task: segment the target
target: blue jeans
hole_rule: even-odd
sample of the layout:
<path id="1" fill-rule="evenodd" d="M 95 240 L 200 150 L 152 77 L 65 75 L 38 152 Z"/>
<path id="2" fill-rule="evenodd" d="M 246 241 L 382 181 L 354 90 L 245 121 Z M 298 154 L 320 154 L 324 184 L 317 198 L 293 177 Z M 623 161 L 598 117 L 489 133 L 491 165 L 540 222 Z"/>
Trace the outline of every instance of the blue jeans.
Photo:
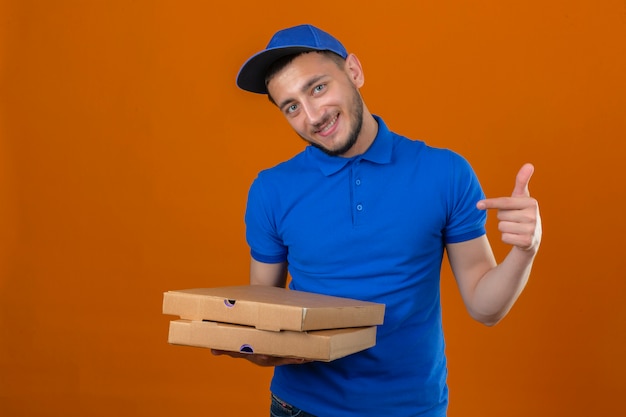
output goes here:
<path id="1" fill-rule="evenodd" d="M 273 394 L 271 396 L 272 401 L 270 411 L 270 417 L 315 417 L 314 415 L 301 410 L 285 402 Z"/>

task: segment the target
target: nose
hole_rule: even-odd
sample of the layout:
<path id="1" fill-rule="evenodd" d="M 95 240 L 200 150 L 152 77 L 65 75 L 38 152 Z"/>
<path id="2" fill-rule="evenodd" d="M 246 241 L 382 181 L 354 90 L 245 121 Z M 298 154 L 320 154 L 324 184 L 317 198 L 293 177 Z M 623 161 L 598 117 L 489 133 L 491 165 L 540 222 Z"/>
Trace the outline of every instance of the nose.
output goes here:
<path id="1" fill-rule="evenodd" d="M 320 106 L 314 102 L 307 102 L 302 104 L 303 110 L 309 124 L 314 125 L 314 126 L 318 124 L 323 121 L 323 112 Z"/>

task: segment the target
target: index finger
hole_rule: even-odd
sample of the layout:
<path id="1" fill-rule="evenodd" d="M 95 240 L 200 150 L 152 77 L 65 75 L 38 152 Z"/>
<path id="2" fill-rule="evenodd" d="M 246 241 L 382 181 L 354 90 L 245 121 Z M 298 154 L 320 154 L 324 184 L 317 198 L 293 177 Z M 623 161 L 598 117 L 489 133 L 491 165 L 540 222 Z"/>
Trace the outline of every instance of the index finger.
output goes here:
<path id="1" fill-rule="evenodd" d="M 480 210 L 496 209 L 503 210 L 512 210 L 521 209 L 527 207 L 528 203 L 526 198 L 512 197 L 501 197 L 497 198 L 490 198 L 479 201 L 475 206 Z"/>

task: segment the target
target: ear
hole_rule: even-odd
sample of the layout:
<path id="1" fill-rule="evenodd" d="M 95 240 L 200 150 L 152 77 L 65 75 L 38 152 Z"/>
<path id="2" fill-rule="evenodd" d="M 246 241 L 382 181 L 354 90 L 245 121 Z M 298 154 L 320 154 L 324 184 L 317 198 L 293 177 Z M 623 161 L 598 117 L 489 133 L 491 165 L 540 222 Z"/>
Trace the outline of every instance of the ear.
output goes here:
<path id="1" fill-rule="evenodd" d="M 364 75 L 362 67 L 360 62 L 357 57 L 353 54 L 349 54 L 346 60 L 345 65 L 345 69 L 350 79 L 357 88 L 361 88 L 364 84 Z"/>

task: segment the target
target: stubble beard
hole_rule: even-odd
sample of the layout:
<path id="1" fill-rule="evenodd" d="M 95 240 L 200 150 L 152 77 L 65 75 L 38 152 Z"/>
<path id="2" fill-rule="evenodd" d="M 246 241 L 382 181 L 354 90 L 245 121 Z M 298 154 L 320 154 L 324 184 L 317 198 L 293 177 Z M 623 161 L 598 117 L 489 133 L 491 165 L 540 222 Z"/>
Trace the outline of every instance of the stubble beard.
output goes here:
<path id="1" fill-rule="evenodd" d="M 353 87 L 352 102 L 352 112 L 351 116 L 353 121 L 347 138 L 344 144 L 338 148 L 332 149 L 327 148 L 317 143 L 312 142 L 306 138 L 300 135 L 304 140 L 314 147 L 319 149 L 330 156 L 340 156 L 345 154 L 356 144 L 362 128 L 363 122 L 363 101 L 357 89 Z M 325 124 L 330 116 L 327 117 L 321 124 L 321 125 Z"/>

